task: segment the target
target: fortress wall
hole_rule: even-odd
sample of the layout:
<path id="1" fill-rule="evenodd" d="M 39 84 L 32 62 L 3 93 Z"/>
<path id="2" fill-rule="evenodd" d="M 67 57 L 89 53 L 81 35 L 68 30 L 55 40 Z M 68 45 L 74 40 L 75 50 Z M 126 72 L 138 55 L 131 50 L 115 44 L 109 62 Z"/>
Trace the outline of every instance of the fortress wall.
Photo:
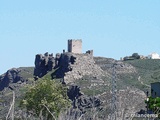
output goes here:
<path id="1" fill-rule="evenodd" d="M 103 75 L 103 70 L 97 65 L 96 65 L 92 55 L 90 54 L 73 54 L 73 55 L 76 59 L 75 58 L 75 62 L 74 64 L 70 64 L 70 66 L 72 69 L 72 71 L 70 71 L 66 73 L 65 72 L 64 81 L 67 83 L 73 82 L 74 80 L 79 79 L 86 75 L 93 75 L 94 77 L 98 77 Z"/>

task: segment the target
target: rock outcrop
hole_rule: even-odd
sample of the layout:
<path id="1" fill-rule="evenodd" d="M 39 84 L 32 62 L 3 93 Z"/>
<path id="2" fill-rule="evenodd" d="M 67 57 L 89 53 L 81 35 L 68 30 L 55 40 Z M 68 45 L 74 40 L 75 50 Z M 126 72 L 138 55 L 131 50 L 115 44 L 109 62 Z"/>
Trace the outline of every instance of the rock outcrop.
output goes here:
<path id="1" fill-rule="evenodd" d="M 72 53 L 65 53 L 61 54 L 57 54 L 56 56 L 57 60 L 56 58 L 56 63 L 57 63 L 54 68 L 56 69 L 54 70 L 56 70 L 54 74 L 56 78 L 64 78 L 65 74 L 66 73 L 70 71 L 72 71 L 71 64 L 74 64 L 75 62 L 75 58 L 74 58 Z"/>
<path id="2" fill-rule="evenodd" d="M 35 58 L 35 65 L 34 74 L 35 76 L 42 77 L 47 74 L 47 72 L 52 70 L 55 66 L 55 61 L 57 61 L 57 57 L 56 60 L 53 56 L 53 54 L 48 54 L 48 53 L 47 51 L 44 55 L 40 54 L 37 54 Z"/>
<path id="3" fill-rule="evenodd" d="M 102 101 L 97 97 L 89 97 L 85 95 L 81 92 L 80 87 L 76 86 L 70 86 L 69 90 L 68 88 L 68 92 L 67 94 L 69 98 L 72 102 L 73 107 L 74 109 L 78 108 L 81 112 L 81 113 L 85 113 L 86 112 L 86 108 L 92 108 L 100 106 L 102 103 Z"/>
<path id="4" fill-rule="evenodd" d="M 4 89 L 6 87 L 10 87 L 12 90 L 13 88 L 9 86 L 11 83 L 16 83 L 20 81 L 20 82 L 24 82 L 24 80 L 19 74 L 20 70 L 16 69 L 17 68 L 13 68 L 9 70 L 4 74 L 0 77 L 0 91 Z"/>

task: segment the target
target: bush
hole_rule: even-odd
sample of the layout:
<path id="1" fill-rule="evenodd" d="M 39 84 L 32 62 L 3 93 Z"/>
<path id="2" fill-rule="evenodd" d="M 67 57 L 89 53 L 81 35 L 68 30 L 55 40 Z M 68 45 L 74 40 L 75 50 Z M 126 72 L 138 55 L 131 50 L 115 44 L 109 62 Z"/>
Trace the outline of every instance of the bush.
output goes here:
<path id="1" fill-rule="evenodd" d="M 140 59 L 140 55 L 138 53 L 134 53 L 133 52 L 132 57 L 136 59 Z"/>
<path id="2" fill-rule="evenodd" d="M 34 114 L 35 117 L 38 117 L 50 119 L 56 119 L 54 118 L 58 117 L 59 113 L 64 110 L 70 106 L 70 100 L 68 99 L 67 92 L 67 88 L 63 86 L 63 85 L 52 80 L 47 79 L 43 80 L 39 80 L 35 86 L 30 87 L 28 91 L 26 93 L 22 101 L 21 102 L 21 106 L 26 108 L 27 111 Z"/>

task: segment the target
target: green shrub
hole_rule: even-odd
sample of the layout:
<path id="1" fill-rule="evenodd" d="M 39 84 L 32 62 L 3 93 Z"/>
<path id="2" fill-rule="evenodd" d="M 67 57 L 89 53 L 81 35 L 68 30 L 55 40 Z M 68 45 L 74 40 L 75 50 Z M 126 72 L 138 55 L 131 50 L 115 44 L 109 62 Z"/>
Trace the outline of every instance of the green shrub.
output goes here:
<path id="1" fill-rule="evenodd" d="M 21 106 L 26 108 L 28 112 L 29 112 L 33 113 L 35 117 L 43 117 L 49 119 L 56 119 L 54 118 L 58 117 L 59 113 L 64 110 L 70 106 L 70 100 L 68 99 L 67 92 L 67 88 L 62 85 L 63 84 L 57 83 L 53 80 L 47 79 L 40 79 L 42 80 L 38 80 L 35 86 L 30 87 L 28 91 L 26 93 L 22 101 L 21 102 Z"/>

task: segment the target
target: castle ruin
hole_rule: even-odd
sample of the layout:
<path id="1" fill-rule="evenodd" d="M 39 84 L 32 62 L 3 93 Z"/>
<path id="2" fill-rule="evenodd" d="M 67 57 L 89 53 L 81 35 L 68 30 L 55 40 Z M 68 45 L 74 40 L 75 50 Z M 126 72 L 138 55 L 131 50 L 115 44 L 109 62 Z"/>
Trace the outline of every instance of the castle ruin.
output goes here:
<path id="1" fill-rule="evenodd" d="M 82 53 L 82 40 L 80 39 L 74 40 L 76 39 L 69 39 L 68 42 L 68 52 L 77 53 Z"/>
<path id="2" fill-rule="evenodd" d="M 63 53 L 57 53 L 55 57 L 54 58 L 53 54 L 48 54 L 48 52 L 43 55 L 41 54 L 37 54 L 35 58 L 35 65 L 34 74 L 35 76 L 40 78 L 42 77 L 50 71 L 52 71 L 54 68 L 56 71 L 53 75 L 53 79 L 55 75 L 57 79 L 58 78 L 62 78 L 64 79 L 66 83 L 70 81 L 68 80 L 73 80 L 82 78 L 82 76 L 92 74 L 96 76 L 102 72 L 99 67 L 96 66 L 93 57 L 93 50 L 89 50 L 85 52 L 87 53 L 82 53 L 82 40 L 80 39 L 75 39 L 77 40 L 71 39 L 69 39 L 68 42 L 68 52 L 65 52 L 65 50 L 63 50 Z M 99 69 L 99 73 L 97 72 Z"/>

